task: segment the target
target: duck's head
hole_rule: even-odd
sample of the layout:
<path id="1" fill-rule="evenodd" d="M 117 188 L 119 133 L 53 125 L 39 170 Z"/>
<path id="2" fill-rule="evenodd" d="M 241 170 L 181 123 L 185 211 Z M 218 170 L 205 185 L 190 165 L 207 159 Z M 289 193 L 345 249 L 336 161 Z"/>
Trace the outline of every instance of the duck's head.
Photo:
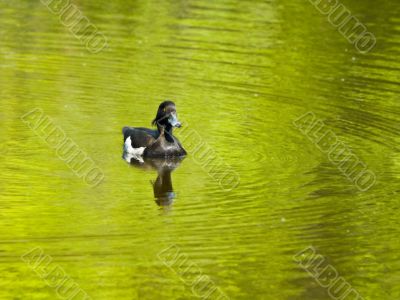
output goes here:
<path id="1" fill-rule="evenodd" d="M 156 117 L 152 122 L 153 125 L 157 125 L 157 127 L 163 126 L 169 133 L 173 127 L 177 127 L 177 128 L 181 127 L 181 123 L 179 121 L 177 117 L 176 107 L 174 103 L 174 102 L 168 100 L 163 102 L 159 105 L 159 106 Z"/>

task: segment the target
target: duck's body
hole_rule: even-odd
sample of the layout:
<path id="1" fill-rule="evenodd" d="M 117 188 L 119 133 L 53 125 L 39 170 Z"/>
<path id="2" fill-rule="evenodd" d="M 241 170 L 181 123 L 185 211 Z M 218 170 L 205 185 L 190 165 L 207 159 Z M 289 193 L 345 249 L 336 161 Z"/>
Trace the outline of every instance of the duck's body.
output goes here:
<path id="1" fill-rule="evenodd" d="M 183 156 L 187 154 L 177 138 L 173 136 L 172 132 L 174 127 L 180 127 L 181 125 L 176 116 L 176 111 L 175 104 L 170 101 L 161 102 L 156 117 L 151 124 L 157 125 L 157 130 L 147 129 L 149 128 L 124 127 L 122 132 L 124 136 L 124 151 L 134 155 L 146 157 L 174 157 Z"/>

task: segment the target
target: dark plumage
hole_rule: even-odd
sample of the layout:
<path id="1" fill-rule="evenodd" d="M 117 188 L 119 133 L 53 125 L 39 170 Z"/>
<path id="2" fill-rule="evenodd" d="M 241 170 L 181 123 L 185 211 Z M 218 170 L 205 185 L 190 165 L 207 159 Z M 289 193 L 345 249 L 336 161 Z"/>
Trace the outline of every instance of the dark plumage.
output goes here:
<path id="1" fill-rule="evenodd" d="M 124 151 L 131 154 L 142 155 L 145 157 L 169 157 L 182 156 L 186 155 L 186 152 L 176 137 L 174 137 L 172 133 L 174 127 L 181 127 L 181 123 L 178 121 L 177 117 L 175 104 L 171 101 L 164 101 L 159 107 L 155 118 L 152 122 L 152 125 L 157 125 L 157 130 L 147 129 L 149 128 L 133 127 L 124 127 L 122 131 L 124 136 Z"/>

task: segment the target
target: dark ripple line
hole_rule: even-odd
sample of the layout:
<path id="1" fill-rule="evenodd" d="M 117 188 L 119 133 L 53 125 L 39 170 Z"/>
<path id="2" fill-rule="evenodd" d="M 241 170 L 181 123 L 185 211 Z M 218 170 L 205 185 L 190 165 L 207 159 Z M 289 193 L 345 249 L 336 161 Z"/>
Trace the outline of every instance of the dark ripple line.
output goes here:
<path id="1" fill-rule="evenodd" d="M 202 40 L 198 40 L 178 37 L 173 40 L 178 41 L 189 42 L 198 43 L 210 45 L 222 45 L 230 47 L 234 47 L 248 49 L 245 47 L 243 47 L 243 44 L 236 44 L 228 42 L 219 41 L 219 40 L 211 42 L 206 41 Z M 272 48 L 272 44 L 271 47 L 252 47 L 255 49 L 259 49 L 268 50 Z"/>
<path id="2" fill-rule="evenodd" d="M 210 7 L 202 5 L 199 5 L 191 4 L 187 7 L 190 8 L 202 10 L 213 11 L 221 11 L 235 13 L 240 13 L 241 11 L 235 8 L 226 8 L 214 7 Z"/>
<path id="3" fill-rule="evenodd" d="M 233 29 L 222 28 L 203 26 L 198 26 L 184 25 L 181 24 L 177 25 L 168 25 L 169 28 L 174 29 L 180 29 L 178 30 L 185 29 L 196 29 L 213 31 L 217 31 L 232 32 L 242 32 L 241 30 Z"/>
<path id="4" fill-rule="evenodd" d="M 256 65 L 239 63 L 235 62 L 215 61 L 206 60 L 190 58 L 187 58 L 175 56 L 177 54 L 176 53 L 167 51 L 163 51 L 163 53 L 167 54 L 167 57 L 173 59 L 186 61 L 190 61 L 206 63 L 214 63 L 227 65 L 234 66 L 243 66 L 247 67 L 265 69 L 270 67 L 260 65 Z M 174 56 L 170 56 L 170 54 L 174 55 Z"/>
<path id="5" fill-rule="evenodd" d="M 204 48 L 189 46 L 181 46 L 169 45 L 165 44 L 165 45 L 160 44 L 155 46 L 163 49 L 166 48 L 178 49 L 189 50 L 195 50 L 206 51 L 217 52 L 230 53 L 247 55 L 260 56 L 265 57 L 265 54 L 263 53 L 251 52 L 246 52 L 234 50 L 222 49 L 218 49 Z"/>
<path id="6" fill-rule="evenodd" d="M 76 239 L 97 238 L 104 238 L 111 237 L 109 238 L 124 237 L 134 237 L 138 235 L 136 234 L 132 234 L 126 233 L 128 234 L 116 234 L 94 235 L 85 235 L 67 236 L 55 237 L 57 236 L 41 237 L 22 237 L 18 239 L 1 239 L 0 244 L 19 243 L 29 243 L 33 241 L 54 241 L 66 239 Z"/>
<path id="7" fill-rule="evenodd" d="M 390 85 L 399 86 L 400 86 L 400 82 L 393 81 L 385 79 L 375 78 L 377 77 L 372 78 L 364 77 L 348 77 L 350 78 L 354 78 L 360 81 L 368 82 L 369 83 L 374 83 L 374 84 L 378 83 L 382 83 Z"/>

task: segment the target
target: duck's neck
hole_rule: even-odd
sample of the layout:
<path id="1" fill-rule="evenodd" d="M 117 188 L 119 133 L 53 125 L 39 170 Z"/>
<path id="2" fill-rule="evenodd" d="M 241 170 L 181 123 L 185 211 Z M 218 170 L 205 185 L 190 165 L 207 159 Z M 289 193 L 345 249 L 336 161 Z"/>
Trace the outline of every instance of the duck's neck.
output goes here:
<path id="1" fill-rule="evenodd" d="M 172 142 L 174 141 L 172 137 L 173 128 L 172 126 L 168 124 L 168 125 L 164 127 L 165 126 L 158 125 L 158 130 L 160 133 L 160 135 L 164 135 L 166 139 L 168 142 Z"/>

